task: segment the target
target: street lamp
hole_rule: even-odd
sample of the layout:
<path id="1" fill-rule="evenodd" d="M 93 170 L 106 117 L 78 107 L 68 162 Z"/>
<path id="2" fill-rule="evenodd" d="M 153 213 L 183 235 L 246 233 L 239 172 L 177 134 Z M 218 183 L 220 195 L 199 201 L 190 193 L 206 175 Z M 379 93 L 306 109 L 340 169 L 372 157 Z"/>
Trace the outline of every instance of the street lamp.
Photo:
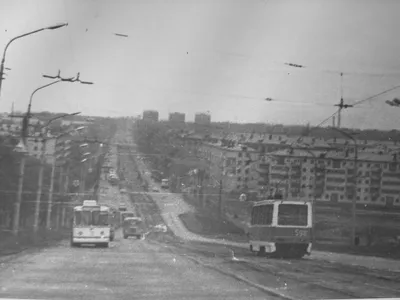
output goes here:
<path id="1" fill-rule="evenodd" d="M 357 179 L 355 179 L 354 193 L 352 201 L 352 244 L 355 245 L 356 231 L 356 203 L 357 183 Z M 358 147 L 356 139 L 353 136 L 346 132 L 342 130 L 335 127 L 332 127 L 332 129 L 340 133 L 350 139 L 351 139 L 354 144 L 355 153 L 354 158 L 354 175 L 357 176 L 357 169 L 358 151 Z"/>
<path id="2" fill-rule="evenodd" d="M 62 23 L 42 28 L 36 30 L 17 36 L 13 38 L 6 44 L 3 54 L 0 67 L 0 96 L 1 94 L 1 90 L 3 77 L 5 60 L 7 50 L 11 43 L 16 40 L 36 33 L 39 32 L 46 30 L 53 30 L 58 29 L 63 27 L 68 26 L 68 23 Z"/>

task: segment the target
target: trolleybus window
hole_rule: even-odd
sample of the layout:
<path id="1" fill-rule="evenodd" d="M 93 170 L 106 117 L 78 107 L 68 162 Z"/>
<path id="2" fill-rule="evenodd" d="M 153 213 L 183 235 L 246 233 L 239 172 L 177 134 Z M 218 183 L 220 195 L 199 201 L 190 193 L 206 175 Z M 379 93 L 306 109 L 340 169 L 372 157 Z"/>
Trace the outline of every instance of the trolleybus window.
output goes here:
<path id="1" fill-rule="evenodd" d="M 89 211 L 76 211 L 74 215 L 75 215 L 75 225 L 78 226 L 86 226 L 90 225 L 91 221 L 91 212 Z"/>
<path id="2" fill-rule="evenodd" d="M 96 226 L 110 225 L 109 224 L 109 216 L 108 212 L 93 211 L 92 214 L 93 219 L 91 225 Z"/>
<path id="3" fill-rule="evenodd" d="M 272 224 L 273 210 L 273 205 L 271 204 L 272 205 L 267 205 L 257 206 L 253 207 L 252 212 L 252 217 L 251 224 L 254 225 L 270 225 Z"/>
<path id="4" fill-rule="evenodd" d="M 308 206 L 306 205 L 281 204 L 279 205 L 278 214 L 278 225 L 299 226 L 307 226 L 308 218 Z"/>

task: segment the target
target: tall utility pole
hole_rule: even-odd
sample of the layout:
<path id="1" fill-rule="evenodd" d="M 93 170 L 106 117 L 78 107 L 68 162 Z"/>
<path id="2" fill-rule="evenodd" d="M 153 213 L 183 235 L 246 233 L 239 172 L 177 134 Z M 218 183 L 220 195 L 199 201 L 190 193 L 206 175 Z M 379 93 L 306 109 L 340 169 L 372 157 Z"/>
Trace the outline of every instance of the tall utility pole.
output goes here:
<path id="1" fill-rule="evenodd" d="M 218 208 L 219 216 L 222 216 L 222 198 L 223 184 L 223 180 L 221 175 L 221 179 L 219 181 L 219 195 Z"/>
<path id="2" fill-rule="evenodd" d="M 22 157 L 21 158 L 19 171 L 18 178 L 18 189 L 17 198 L 14 207 L 13 227 L 12 230 L 14 236 L 18 235 L 19 228 L 20 214 L 20 207 L 22 199 L 23 185 L 24 176 L 25 164 L 25 153 L 22 153 Z"/>
<path id="3" fill-rule="evenodd" d="M 65 209 L 62 197 L 63 195 L 63 178 L 64 174 L 63 165 L 60 165 L 59 168 L 59 174 L 58 193 L 60 198 L 61 196 L 62 201 L 59 202 L 59 206 L 57 210 L 57 229 L 61 224 L 61 227 L 64 227 L 64 213 Z"/>
<path id="4" fill-rule="evenodd" d="M 358 147 L 356 139 L 350 134 L 344 131 L 337 128 L 333 128 L 333 129 L 342 134 L 348 138 L 351 139 L 354 144 L 354 151 L 355 149 L 354 158 L 354 181 L 355 179 L 354 186 L 354 193 L 352 201 L 352 232 L 351 236 L 352 240 L 350 244 L 355 245 L 356 233 L 356 225 L 357 227 L 356 220 L 356 204 L 357 184 L 357 179 L 358 173 L 357 175 L 358 170 L 357 166 L 358 160 Z"/>
<path id="5" fill-rule="evenodd" d="M 219 190 L 218 207 L 219 215 L 222 216 L 223 212 L 223 201 L 222 197 L 223 189 L 223 176 L 225 175 L 225 171 L 226 157 L 224 152 L 222 159 L 222 165 L 220 169 L 221 173 L 219 183 Z"/>
<path id="6" fill-rule="evenodd" d="M 352 207 L 352 241 L 355 246 L 356 242 L 356 225 L 357 227 L 356 220 L 356 203 L 357 183 L 357 175 L 358 169 L 357 165 L 358 161 L 358 149 L 356 141 L 354 140 L 355 141 L 354 145 L 355 149 L 354 160 L 354 170 L 355 184 L 354 182 L 355 187 L 355 189 L 354 187 L 355 192 L 353 196 Z"/>
<path id="7" fill-rule="evenodd" d="M 340 84 L 341 94 L 341 98 L 339 104 L 333 105 L 339 107 L 338 114 L 337 127 L 340 128 L 341 126 L 341 115 L 342 109 L 350 108 L 354 105 L 344 104 L 343 95 L 343 73 L 340 73 L 341 82 Z"/>
<path id="8" fill-rule="evenodd" d="M 38 186 L 36 196 L 35 206 L 34 219 L 34 225 L 33 223 L 34 232 L 38 231 L 39 224 L 40 208 L 41 197 L 42 191 L 43 177 L 44 167 L 46 162 L 45 157 L 46 144 L 46 140 L 44 137 L 42 140 L 42 148 L 40 160 L 40 164 L 38 178 Z"/>
<path id="9" fill-rule="evenodd" d="M 48 200 L 47 212 L 46 219 L 46 225 L 47 229 L 51 229 L 51 217 L 52 205 L 53 195 L 54 177 L 55 174 L 56 160 L 54 156 L 52 163 L 51 175 L 50 182 L 50 186 Z"/>

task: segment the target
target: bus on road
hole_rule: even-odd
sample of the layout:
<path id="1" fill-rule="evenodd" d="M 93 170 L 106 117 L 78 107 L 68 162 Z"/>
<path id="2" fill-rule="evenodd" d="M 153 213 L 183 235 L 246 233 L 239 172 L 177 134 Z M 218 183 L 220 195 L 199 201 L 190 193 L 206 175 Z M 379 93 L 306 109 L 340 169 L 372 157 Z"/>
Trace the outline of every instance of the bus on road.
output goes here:
<path id="1" fill-rule="evenodd" d="M 73 224 L 72 228 L 71 247 L 77 247 L 83 244 L 93 244 L 97 246 L 108 247 L 113 235 L 111 221 L 112 216 L 111 209 L 107 206 L 100 205 L 94 200 L 84 200 L 83 205 L 74 207 Z"/>

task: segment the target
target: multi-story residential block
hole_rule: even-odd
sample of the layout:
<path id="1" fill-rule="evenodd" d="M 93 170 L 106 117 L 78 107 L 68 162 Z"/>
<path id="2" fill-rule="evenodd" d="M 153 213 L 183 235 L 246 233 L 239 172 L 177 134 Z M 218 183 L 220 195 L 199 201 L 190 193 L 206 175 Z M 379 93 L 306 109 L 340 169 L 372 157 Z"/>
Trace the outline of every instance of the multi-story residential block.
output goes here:
<path id="1" fill-rule="evenodd" d="M 169 115 L 169 119 L 167 119 L 171 122 L 184 123 L 185 121 L 185 115 L 184 113 L 174 112 L 175 113 L 170 113 Z"/>
<path id="2" fill-rule="evenodd" d="M 203 142 L 199 148 L 199 157 L 207 161 L 211 184 L 216 181 L 222 180 L 223 186 L 225 192 L 241 192 L 239 191 L 257 192 L 259 179 L 257 170 L 256 169 L 256 163 L 258 159 L 258 153 L 244 145 L 236 145 L 231 141 L 217 142 L 219 143 Z"/>
<path id="3" fill-rule="evenodd" d="M 349 151 L 342 152 L 332 151 L 327 153 L 307 150 L 295 149 L 291 151 L 283 150 L 269 154 L 268 161 L 269 186 L 274 189 L 281 190 L 289 198 L 316 197 L 316 201 L 325 201 L 335 203 L 351 203 L 354 199 L 358 204 L 386 206 L 400 206 L 400 160 L 397 160 L 397 154 L 377 154 L 365 152 L 358 153 L 357 162 L 354 154 Z"/>
<path id="4" fill-rule="evenodd" d="M 211 121 L 211 115 L 208 113 L 196 113 L 195 116 L 194 122 L 195 124 L 204 125 L 210 125 Z"/>
<path id="5" fill-rule="evenodd" d="M 142 119 L 148 121 L 158 122 L 159 118 L 159 114 L 158 111 L 152 110 L 147 110 L 143 112 L 143 115 Z"/>

